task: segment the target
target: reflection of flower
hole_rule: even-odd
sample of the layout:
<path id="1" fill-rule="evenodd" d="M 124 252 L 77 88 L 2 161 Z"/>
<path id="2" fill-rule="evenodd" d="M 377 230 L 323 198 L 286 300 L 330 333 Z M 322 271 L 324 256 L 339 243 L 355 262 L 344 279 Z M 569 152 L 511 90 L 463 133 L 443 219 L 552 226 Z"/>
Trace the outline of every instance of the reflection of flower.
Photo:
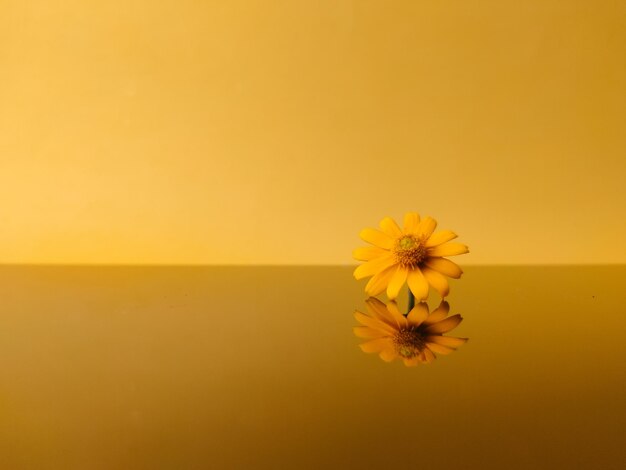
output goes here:
<path id="1" fill-rule="evenodd" d="M 443 354 L 449 354 L 466 342 L 468 338 L 447 337 L 442 334 L 452 330 L 463 320 L 459 314 L 448 317 L 449 307 L 448 303 L 444 301 L 430 315 L 427 303 L 418 303 L 409 313 L 406 317 L 399 312 L 396 302 L 391 301 L 387 305 L 375 298 L 370 298 L 365 302 L 369 315 L 356 311 L 355 317 L 363 326 L 354 327 L 355 336 L 370 340 L 359 345 L 364 352 L 373 353 L 378 353 L 383 360 L 389 362 L 395 359 L 403 359 L 405 366 L 415 366 L 421 363 L 430 363 L 436 358 L 434 353 Z"/>
<path id="2" fill-rule="evenodd" d="M 443 298 L 449 293 L 449 286 L 446 277 L 459 278 L 463 272 L 456 264 L 443 257 L 468 253 L 468 246 L 458 243 L 446 243 L 458 236 L 450 230 L 433 233 L 437 224 L 430 216 L 420 220 L 418 213 L 406 213 L 404 220 L 404 226 L 402 230 L 393 219 L 386 217 L 380 223 L 381 230 L 368 228 L 361 231 L 360 236 L 363 240 L 373 245 L 356 249 L 353 253 L 354 258 L 365 262 L 354 270 L 355 279 L 360 279 L 372 276 L 365 289 L 368 295 L 375 296 L 386 290 L 389 299 L 395 299 L 403 285 L 407 283 L 414 296 L 419 300 L 427 299 L 430 284 Z"/>

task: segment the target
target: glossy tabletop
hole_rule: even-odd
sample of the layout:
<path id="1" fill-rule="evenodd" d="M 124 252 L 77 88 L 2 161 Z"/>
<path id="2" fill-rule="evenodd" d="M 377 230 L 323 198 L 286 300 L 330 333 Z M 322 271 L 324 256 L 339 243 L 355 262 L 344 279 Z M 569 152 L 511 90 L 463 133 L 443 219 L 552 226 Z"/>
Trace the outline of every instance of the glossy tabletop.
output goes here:
<path id="1" fill-rule="evenodd" d="M 626 267 L 467 267 L 462 281 L 451 281 L 450 314 L 462 313 L 464 320 L 451 334 L 470 338 L 460 349 L 429 364 L 411 368 L 362 352 L 353 331 L 355 310 L 365 311 L 364 283 L 353 281 L 350 267 L 0 267 L 0 468 L 9 470 L 70 469 L 285 469 L 353 468 L 364 469 L 626 469 Z M 432 309 L 440 302 L 434 295 L 428 300 Z M 407 310 L 403 292 L 400 307 Z"/>

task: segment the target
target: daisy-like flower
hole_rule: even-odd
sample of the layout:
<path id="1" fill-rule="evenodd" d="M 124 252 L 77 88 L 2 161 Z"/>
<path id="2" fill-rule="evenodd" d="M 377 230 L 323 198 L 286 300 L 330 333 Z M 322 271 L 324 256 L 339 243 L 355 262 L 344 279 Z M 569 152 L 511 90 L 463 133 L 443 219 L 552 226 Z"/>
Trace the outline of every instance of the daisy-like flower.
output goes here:
<path id="1" fill-rule="evenodd" d="M 462 318 L 459 314 L 448 317 L 449 307 L 448 302 L 442 301 L 439 307 L 430 313 L 426 303 L 419 303 L 410 311 L 406 317 L 399 312 L 396 302 L 390 301 L 387 305 L 375 298 L 370 298 L 365 302 L 369 315 L 356 311 L 355 317 L 363 326 L 354 327 L 354 332 L 357 337 L 368 339 L 365 343 L 360 344 L 360 348 L 366 353 L 377 353 L 384 361 L 389 362 L 401 358 L 406 366 L 415 366 L 421 363 L 430 363 L 436 358 L 435 353 L 444 355 L 451 353 L 466 342 L 468 338 L 462 338 L 442 336 L 461 323 Z"/>
<path id="2" fill-rule="evenodd" d="M 461 243 L 448 243 L 457 237 L 453 231 L 445 230 L 434 233 L 437 223 L 432 217 L 425 217 L 421 222 L 419 214 L 412 212 L 405 214 L 402 230 L 393 219 L 386 217 L 380 223 L 381 230 L 367 228 L 360 232 L 360 238 L 374 246 L 358 248 L 353 252 L 354 259 L 366 261 L 353 272 L 356 280 L 372 276 L 365 288 L 365 292 L 370 296 L 376 296 L 386 290 L 390 300 L 396 299 L 405 282 L 417 300 L 423 300 L 427 298 L 430 286 L 434 288 L 443 298 L 449 294 L 449 285 L 446 277 L 459 278 L 463 272 L 459 266 L 444 257 L 469 253 L 468 247 Z"/>

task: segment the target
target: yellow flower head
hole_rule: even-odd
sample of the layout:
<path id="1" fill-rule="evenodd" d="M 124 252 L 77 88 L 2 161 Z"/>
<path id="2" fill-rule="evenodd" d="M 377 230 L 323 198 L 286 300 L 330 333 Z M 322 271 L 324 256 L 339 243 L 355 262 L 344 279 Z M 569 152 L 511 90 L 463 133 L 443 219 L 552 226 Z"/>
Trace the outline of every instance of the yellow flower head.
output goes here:
<path id="1" fill-rule="evenodd" d="M 360 344 L 360 348 L 366 353 L 378 353 L 383 360 L 389 362 L 400 358 L 406 366 L 415 366 L 421 363 L 430 363 L 436 358 L 434 353 L 446 355 L 452 352 L 467 341 L 467 338 L 448 337 L 443 335 L 456 327 L 463 320 L 459 314 L 448 317 L 449 307 L 448 303 L 444 301 L 431 314 L 426 303 L 418 303 L 409 313 L 406 317 L 399 312 L 396 302 L 392 301 L 386 305 L 376 298 L 370 298 L 365 302 L 369 315 L 356 311 L 355 317 L 363 326 L 354 327 L 354 332 L 357 337 L 369 339 L 364 343 Z"/>
<path id="2" fill-rule="evenodd" d="M 430 285 L 444 298 L 449 292 L 449 285 L 445 276 L 459 278 L 463 272 L 459 266 L 444 257 L 468 253 L 468 246 L 458 243 L 448 243 L 458 236 L 454 232 L 447 230 L 434 233 L 437 222 L 429 216 L 420 221 L 420 215 L 412 212 L 405 215 L 403 229 L 393 219 L 386 217 L 380 223 L 381 230 L 368 228 L 361 231 L 360 236 L 363 240 L 373 245 L 356 249 L 353 253 L 354 258 L 366 262 L 355 269 L 354 274 L 356 280 L 372 276 L 364 291 L 371 296 L 376 296 L 386 290 L 389 299 L 395 299 L 406 281 L 416 299 L 423 300 L 427 298 Z"/>

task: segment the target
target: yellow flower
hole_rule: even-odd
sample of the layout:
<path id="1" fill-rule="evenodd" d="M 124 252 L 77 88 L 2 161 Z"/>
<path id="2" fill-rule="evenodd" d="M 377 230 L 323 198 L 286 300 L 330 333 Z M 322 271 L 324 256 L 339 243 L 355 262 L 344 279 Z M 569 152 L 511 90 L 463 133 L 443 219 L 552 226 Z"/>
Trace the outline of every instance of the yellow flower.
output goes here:
<path id="1" fill-rule="evenodd" d="M 386 290 L 388 298 L 394 300 L 406 282 L 416 299 L 421 300 L 427 299 L 430 285 L 444 298 L 449 292 L 449 285 L 446 277 L 459 278 L 463 272 L 459 266 L 444 257 L 469 253 L 468 246 L 458 243 L 447 243 L 458 236 L 454 232 L 447 230 L 434 233 L 437 222 L 429 216 L 420 221 L 420 216 L 414 212 L 405 214 L 403 230 L 393 219 L 386 217 L 380 223 L 381 230 L 368 228 L 361 231 L 360 236 L 363 240 L 373 245 L 356 249 L 353 253 L 354 258 L 365 262 L 354 270 L 355 279 L 360 279 L 372 276 L 365 288 L 365 292 L 371 296 L 376 296 Z"/>
<path id="2" fill-rule="evenodd" d="M 426 303 L 417 303 L 406 317 L 399 312 L 396 302 L 392 301 L 386 305 L 376 298 L 369 298 L 366 303 L 369 316 L 356 310 L 355 317 L 363 326 L 354 327 L 354 332 L 357 337 L 369 339 L 364 343 L 360 344 L 360 348 L 366 353 L 378 353 L 383 360 L 388 362 L 401 358 L 406 366 L 415 366 L 421 363 L 430 363 L 436 358 L 435 354 L 449 354 L 465 343 L 468 338 L 462 338 L 442 336 L 461 323 L 462 318 L 459 314 L 448 317 L 449 307 L 448 303 L 444 301 L 431 314 Z"/>

